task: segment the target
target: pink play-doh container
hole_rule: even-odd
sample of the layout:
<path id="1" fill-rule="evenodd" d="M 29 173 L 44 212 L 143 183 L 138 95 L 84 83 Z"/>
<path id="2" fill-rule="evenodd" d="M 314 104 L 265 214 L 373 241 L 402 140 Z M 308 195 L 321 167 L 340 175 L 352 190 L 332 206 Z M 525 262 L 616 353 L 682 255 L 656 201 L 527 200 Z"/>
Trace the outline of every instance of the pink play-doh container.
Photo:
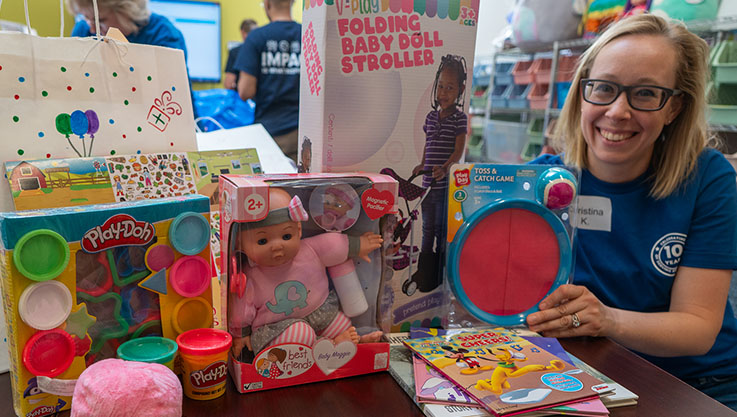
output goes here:
<path id="1" fill-rule="evenodd" d="M 196 297 L 200 295 L 209 287 L 211 279 L 211 271 L 210 264 L 200 256 L 194 255 L 179 258 L 172 266 L 169 276 L 169 280 L 172 287 L 178 294 L 184 297 Z"/>

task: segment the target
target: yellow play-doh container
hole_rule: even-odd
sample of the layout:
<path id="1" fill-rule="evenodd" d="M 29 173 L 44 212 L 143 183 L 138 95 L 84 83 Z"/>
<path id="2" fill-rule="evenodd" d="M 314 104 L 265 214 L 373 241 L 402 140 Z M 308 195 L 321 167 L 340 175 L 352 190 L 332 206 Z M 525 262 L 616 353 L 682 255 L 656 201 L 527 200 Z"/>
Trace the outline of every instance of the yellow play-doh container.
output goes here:
<path id="1" fill-rule="evenodd" d="M 197 400 L 208 400 L 216 398 L 224 394 L 226 389 L 228 352 L 232 344 L 232 336 L 227 332 L 223 330 L 208 328 L 190 330 L 180 334 L 176 339 L 182 361 L 183 372 L 182 377 L 184 394 L 189 398 Z"/>

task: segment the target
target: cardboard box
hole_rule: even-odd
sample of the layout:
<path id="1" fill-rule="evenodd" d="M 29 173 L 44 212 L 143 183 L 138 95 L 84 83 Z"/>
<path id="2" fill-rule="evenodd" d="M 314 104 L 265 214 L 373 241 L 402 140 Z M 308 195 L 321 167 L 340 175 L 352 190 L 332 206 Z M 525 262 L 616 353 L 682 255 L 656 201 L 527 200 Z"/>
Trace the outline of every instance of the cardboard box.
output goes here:
<path id="1" fill-rule="evenodd" d="M 304 1 L 301 78 L 299 154 L 303 172 L 346 172 L 359 171 L 392 173 L 400 182 L 400 211 L 395 220 L 398 232 L 394 241 L 396 252 L 385 259 L 394 274 L 383 283 L 384 297 L 391 306 L 381 320 L 384 331 L 408 331 L 411 325 L 428 327 L 441 325 L 447 300 L 441 286 L 444 252 L 442 231 L 438 232 L 435 247 L 431 242 L 421 254 L 423 214 L 420 203 L 431 187 L 419 177 L 412 178 L 413 170 L 422 160 L 427 137 L 422 128 L 434 106 L 436 85 L 441 64 L 448 58 L 464 68 L 458 76 L 464 83 L 458 88 L 457 107 L 464 115 L 468 113 L 471 90 L 472 72 L 479 0 L 441 1 L 308 1 Z M 311 150 L 311 161 L 303 162 L 301 156 Z"/>
<path id="2" fill-rule="evenodd" d="M 379 286 L 386 271 L 381 262 L 384 248 L 390 242 L 378 243 L 380 225 L 396 212 L 397 183 L 390 177 L 372 174 L 288 174 L 251 176 L 224 175 L 220 177 L 220 200 L 224 262 L 223 285 L 228 291 L 226 318 L 229 332 L 233 335 L 235 348 L 230 361 L 230 374 L 240 392 L 249 392 L 387 370 L 389 358 L 389 343 L 378 342 L 381 337 L 377 318 L 382 302 Z M 284 338 L 290 325 L 304 326 L 299 337 Z M 368 262 L 355 254 L 360 246 L 359 253 L 368 257 Z M 342 320 L 333 334 L 329 329 Z"/>
<path id="3" fill-rule="evenodd" d="M 118 346 L 129 339 L 156 334 L 173 340 L 182 331 L 212 325 L 212 307 L 209 232 L 209 199 L 203 196 L 190 195 L 183 197 L 0 214 L 2 293 L 8 336 L 13 404 L 17 416 L 40 416 L 53 414 L 70 407 L 71 397 L 45 393 L 41 376 L 49 377 L 57 387 L 65 380 L 75 380 L 87 366 L 97 361 L 116 356 Z"/>
<path id="4" fill-rule="evenodd" d="M 538 303 L 556 288 L 572 279 L 575 254 L 573 247 L 580 170 L 563 166 L 499 164 L 478 163 L 474 164 L 456 164 L 451 167 L 451 181 L 448 199 L 448 247 L 447 276 L 459 307 L 455 312 L 458 321 L 469 320 L 509 327 L 526 325 L 526 315 L 538 310 Z"/>

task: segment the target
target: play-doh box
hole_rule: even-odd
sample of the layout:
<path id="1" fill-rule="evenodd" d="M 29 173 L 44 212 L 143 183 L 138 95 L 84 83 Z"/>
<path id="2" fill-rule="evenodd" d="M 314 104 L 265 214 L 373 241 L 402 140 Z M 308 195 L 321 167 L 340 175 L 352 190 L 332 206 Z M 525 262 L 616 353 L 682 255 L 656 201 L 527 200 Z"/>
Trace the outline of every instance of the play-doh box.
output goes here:
<path id="1" fill-rule="evenodd" d="M 88 365 L 103 359 L 116 357 L 118 347 L 127 341 L 152 334 L 174 340 L 183 331 L 212 326 L 212 298 L 210 286 L 209 201 L 208 197 L 192 195 L 186 197 L 0 214 L 1 258 L 3 298 L 9 338 L 11 380 L 15 412 L 20 416 L 40 416 L 52 414 L 70 407 L 71 397 L 50 394 L 62 380 L 75 380 Z"/>

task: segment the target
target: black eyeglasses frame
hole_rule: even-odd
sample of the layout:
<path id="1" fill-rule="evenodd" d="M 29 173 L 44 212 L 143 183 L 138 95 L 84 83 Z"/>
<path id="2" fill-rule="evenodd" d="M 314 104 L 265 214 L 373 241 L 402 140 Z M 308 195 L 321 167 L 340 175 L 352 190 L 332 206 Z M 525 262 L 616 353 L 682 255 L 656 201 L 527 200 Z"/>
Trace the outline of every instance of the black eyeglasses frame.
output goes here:
<path id="1" fill-rule="evenodd" d="M 591 104 L 604 106 L 612 104 L 618 99 L 622 92 L 625 92 L 629 106 L 635 110 L 648 112 L 651 111 L 658 111 L 662 109 L 671 97 L 681 95 L 684 91 L 676 89 L 672 89 L 660 86 L 647 84 L 642 84 L 626 86 L 609 80 L 588 78 L 580 79 L 580 87 L 582 91 L 582 98 L 587 102 Z M 664 91 L 666 95 L 658 108 L 652 109 L 642 109 L 632 104 L 630 95 L 630 91 L 635 88 L 641 88 L 643 87 L 656 88 Z M 618 90 L 617 92 L 611 101 L 605 103 L 595 102 L 586 98 L 585 89 L 588 82 L 604 82 L 616 86 Z"/>

